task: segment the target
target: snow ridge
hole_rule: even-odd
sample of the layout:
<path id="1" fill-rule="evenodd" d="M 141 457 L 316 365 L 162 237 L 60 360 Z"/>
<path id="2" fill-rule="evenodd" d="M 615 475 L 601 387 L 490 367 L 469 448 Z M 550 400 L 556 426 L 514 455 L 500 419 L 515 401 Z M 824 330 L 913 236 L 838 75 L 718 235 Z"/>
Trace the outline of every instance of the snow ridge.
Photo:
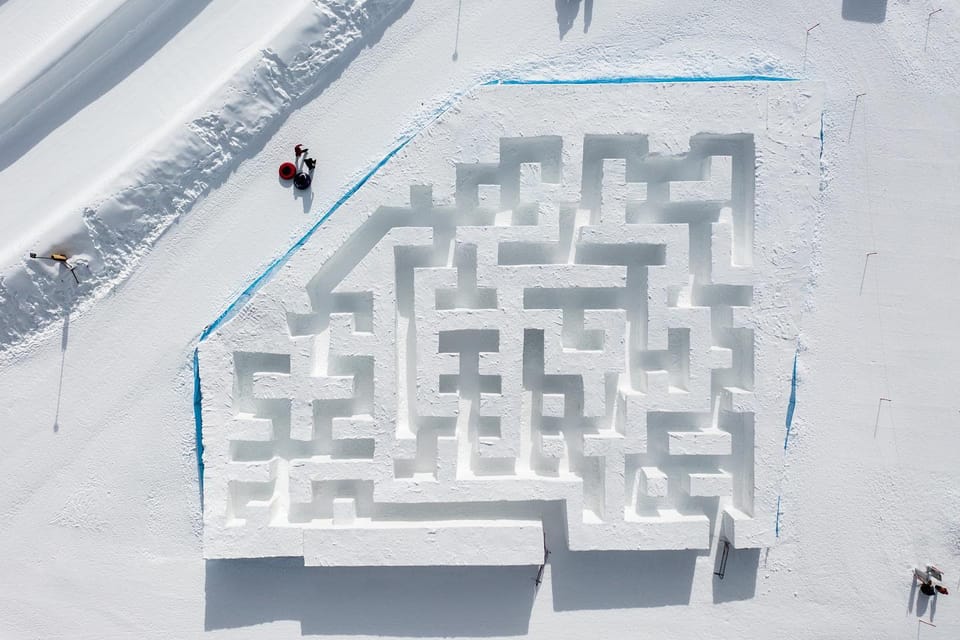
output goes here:
<path id="1" fill-rule="evenodd" d="M 59 265 L 25 259 L 0 277 L 0 354 L 9 355 L 28 347 L 66 311 L 81 310 L 125 280 L 161 235 L 204 194 L 224 180 L 232 168 L 246 157 L 245 151 L 270 131 L 271 126 L 300 102 L 335 79 L 359 50 L 377 40 L 381 31 L 410 4 L 410 0 L 338 0 L 334 2 L 316 2 L 275 37 L 274 47 L 261 51 L 258 57 L 208 99 L 203 113 L 172 132 L 161 145 L 160 151 L 144 150 L 150 154 L 137 163 L 137 168 L 117 178 L 121 186 L 111 195 L 76 212 L 83 225 L 36 250 L 42 255 L 56 251 L 69 254 L 80 284 Z"/>

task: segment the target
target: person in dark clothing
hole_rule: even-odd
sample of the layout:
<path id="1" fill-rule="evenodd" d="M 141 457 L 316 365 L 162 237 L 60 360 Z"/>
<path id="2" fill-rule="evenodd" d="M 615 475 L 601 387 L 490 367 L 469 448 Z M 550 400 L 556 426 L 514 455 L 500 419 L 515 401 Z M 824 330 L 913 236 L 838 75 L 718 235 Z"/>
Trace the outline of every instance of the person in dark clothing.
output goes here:
<path id="1" fill-rule="evenodd" d="M 311 176 L 307 173 L 301 171 L 295 176 L 294 181 L 294 186 L 299 190 L 305 190 L 309 188 L 312 181 Z"/>
<path id="2" fill-rule="evenodd" d="M 312 158 L 307 157 L 304 159 L 304 163 L 309 169 L 312 173 L 315 169 L 316 165 L 316 160 Z"/>

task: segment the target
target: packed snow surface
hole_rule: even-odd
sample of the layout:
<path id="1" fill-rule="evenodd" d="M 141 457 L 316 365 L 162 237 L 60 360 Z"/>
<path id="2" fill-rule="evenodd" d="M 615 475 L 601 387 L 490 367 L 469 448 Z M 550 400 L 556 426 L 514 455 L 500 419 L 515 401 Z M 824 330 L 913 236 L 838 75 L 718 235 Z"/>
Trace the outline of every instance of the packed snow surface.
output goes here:
<path id="1" fill-rule="evenodd" d="M 512 637 L 954 638 L 960 635 L 960 404 L 955 399 L 960 347 L 956 334 L 960 182 L 960 10 L 953 4 L 911 0 L 714 1 L 646 4 L 628 0 L 324 0 L 269 3 L 250 0 L 2 0 L 0 8 L 0 433 L 4 467 L 0 506 L 0 638 L 294 638 L 302 635 Z M 644 77 L 667 98 L 651 112 L 683 114 L 692 107 L 723 121 L 766 118 L 766 99 L 742 114 L 705 93 L 676 91 L 686 79 L 730 86 L 745 77 L 792 78 L 822 99 L 820 128 L 753 130 L 769 150 L 809 149 L 816 176 L 772 171 L 756 224 L 795 209 L 800 217 L 754 246 L 790 283 L 757 310 L 785 320 L 766 328 L 779 344 L 776 365 L 756 362 L 756 380 L 778 385 L 781 415 L 761 423 L 779 444 L 763 468 L 775 470 L 774 544 L 729 550 L 723 580 L 714 575 L 724 554 L 714 538 L 708 550 L 574 551 L 557 539 L 543 569 L 530 565 L 540 521 L 516 517 L 523 534 L 495 567 L 311 567 L 300 558 L 206 559 L 196 436 L 194 353 L 207 326 L 229 309 L 237 310 L 218 330 L 260 334 L 273 317 L 242 294 L 266 271 L 265 296 L 298 258 L 277 262 L 328 214 L 331 225 L 373 194 L 378 205 L 410 197 L 409 185 L 387 180 L 399 146 L 411 137 L 426 150 L 484 83 L 500 80 L 589 81 Z M 485 136 L 515 136 L 504 127 L 514 108 L 492 109 L 475 131 L 461 130 L 462 146 L 412 168 L 450 179 L 458 162 L 493 162 L 457 155 Z M 301 194 L 278 183 L 276 168 L 303 142 L 319 160 L 312 190 Z M 919 594 L 912 569 L 937 564 L 953 594 L 932 599 Z M 686 493 L 728 493 L 727 478 L 692 469 L 681 483 Z M 673 489 L 648 465 L 638 473 L 635 490 L 654 500 Z M 318 231 L 302 251 L 340 249 L 337 234 Z M 575 114 L 541 110 L 537 122 L 576 121 Z M 29 252 L 68 255 L 68 265 L 28 259 Z M 603 84 L 586 84 L 577 90 L 603 102 Z M 401 534 L 414 548 L 430 533 L 415 529 Z M 378 564 L 375 548 L 352 564 Z M 561 413 L 558 400 L 547 398 L 546 413 Z M 565 515 L 544 513 L 545 529 Z M 688 435 L 669 448 L 696 447 Z M 351 518 L 351 504 L 340 501 L 337 512 Z"/>

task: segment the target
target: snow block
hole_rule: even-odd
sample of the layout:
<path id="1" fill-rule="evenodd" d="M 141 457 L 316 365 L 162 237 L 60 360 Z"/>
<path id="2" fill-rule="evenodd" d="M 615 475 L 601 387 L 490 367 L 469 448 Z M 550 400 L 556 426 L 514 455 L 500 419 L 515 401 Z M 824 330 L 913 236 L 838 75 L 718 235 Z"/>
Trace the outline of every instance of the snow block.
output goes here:
<path id="1" fill-rule="evenodd" d="M 670 455 L 728 455 L 732 453 L 732 438 L 729 432 L 718 430 L 705 430 L 701 431 L 668 431 L 669 444 L 668 448 Z"/>
<path id="2" fill-rule="evenodd" d="M 639 492 L 648 497 L 666 497 L 668 488 L 668 475 L 656 467 L 642 467 L 638 473 L 639 487 Z"/>
<path id="3" fill-rule="evenodd" d="M 542 565 L 544 554 L 543 530 L 540 521 L 499 523 L 495 522 L 484 523 L 448 522 L 422 523 L 412 526 L 399 526 L 355 527 L 305 530 L 303 552 L 305 564 L 319 566 L 419 566 L 436 565 L 474 566 L 492 565 Z"/>
<path id="4" fill-rule="evenodd" d="M 688 473 L 682 475 L 681 483 L 684 490 L 691 496 L 730 496 L 732 492 L 733 479 L 729 473 L 722 471 L 712 473 Z"/>
<path id="5" fill-rule="evenodd" d="M 752 517 L 733 507 L 724 508 L 722 528 L 724 537 L 729 541 L 734 548 L 756 548 L 773 546 L 776 540 L 776 528 L 770 526 L 770 519 L 760 519 Z"/>

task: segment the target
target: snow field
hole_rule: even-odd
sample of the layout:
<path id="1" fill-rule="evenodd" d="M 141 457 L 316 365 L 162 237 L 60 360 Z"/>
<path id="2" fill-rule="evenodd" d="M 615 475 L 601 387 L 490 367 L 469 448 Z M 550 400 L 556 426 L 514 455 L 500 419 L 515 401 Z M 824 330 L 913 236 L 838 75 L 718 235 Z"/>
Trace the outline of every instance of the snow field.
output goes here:
<path id="1" fill-rule="evenodd" d="M 844 19 L 841 1 L 672 3 L 638 10 L 635 2 L 593 3 L 588 27 L 585 3 L 565 3 L 563 39 L 554 2 L 455 2 L 419 0 L 402 9 L 331 82 L 277 123 L 268 142 L 250 152 L 146 253 L 121 286 L 93 305 L 56 310 L 45 336 L 26 330 L 23 347 L 0 355 L 0 434 L 6 491 L 0 491 L 0 572 L 17 578 L 3 584 L 0 615 L 5 637 L 274 638 L 311 636 L 620 637 L 626 630 L 694 637 L 767 638 L 773 633 L 798 637 L 953 637 L 960 626 L 952 597 L 932 604 L 910 589 L 912 567 L 932 560 L 954 581 L 958 575 L 955 453 L 959 447 L 953 384 L 960 355 L 953 320 L 960 311 L 951 287 L 956 264 L 957 145 L 958 15 L 952 6 L 928 20 L 929 3 L 888 1 L 882 24 Z M 799 281 L 801 310 L 781 333 L 788 340 L 800 329 L 796 411 L 783 472 L 779 544 L 763 551 L 732 550 L 724 581 L 711 577 L 712 558 L 694 552 L 562 552 L 551 553 L 539 592 L 532 589 L 533 568 L 318 568 L 291 559 L 204 561 L 194 446 L 191 357 L 200 331 L 422 116 L 489 75 L 534 77 L 736 75 L 753 73 L 810 78 L 824 83 L 823 156 L 813 218 L 797 236 L 804 249 L 774 252 L 789 272 L 813 256 L 812 267 Z M 296 142 L 320 140 L 322 174 L 307 210 L 276 184 L 276 168 Z M 40 172 L 0 189 L 2 201 L 37 196 Z M 24 35 L 54 32 L 73 7 L 12 30 Z M 94 123 L 133 118 L 137 111 L 110 110 Z M 7 0 L 0 10 L 51 5 Z M 787 393 L 790 365 L 775 371 Z M 837 575 L 848 575 L 867 586 L 854 590 Z M 13 315 L 6 298 L 0 308 L 2 321 Z"/>

